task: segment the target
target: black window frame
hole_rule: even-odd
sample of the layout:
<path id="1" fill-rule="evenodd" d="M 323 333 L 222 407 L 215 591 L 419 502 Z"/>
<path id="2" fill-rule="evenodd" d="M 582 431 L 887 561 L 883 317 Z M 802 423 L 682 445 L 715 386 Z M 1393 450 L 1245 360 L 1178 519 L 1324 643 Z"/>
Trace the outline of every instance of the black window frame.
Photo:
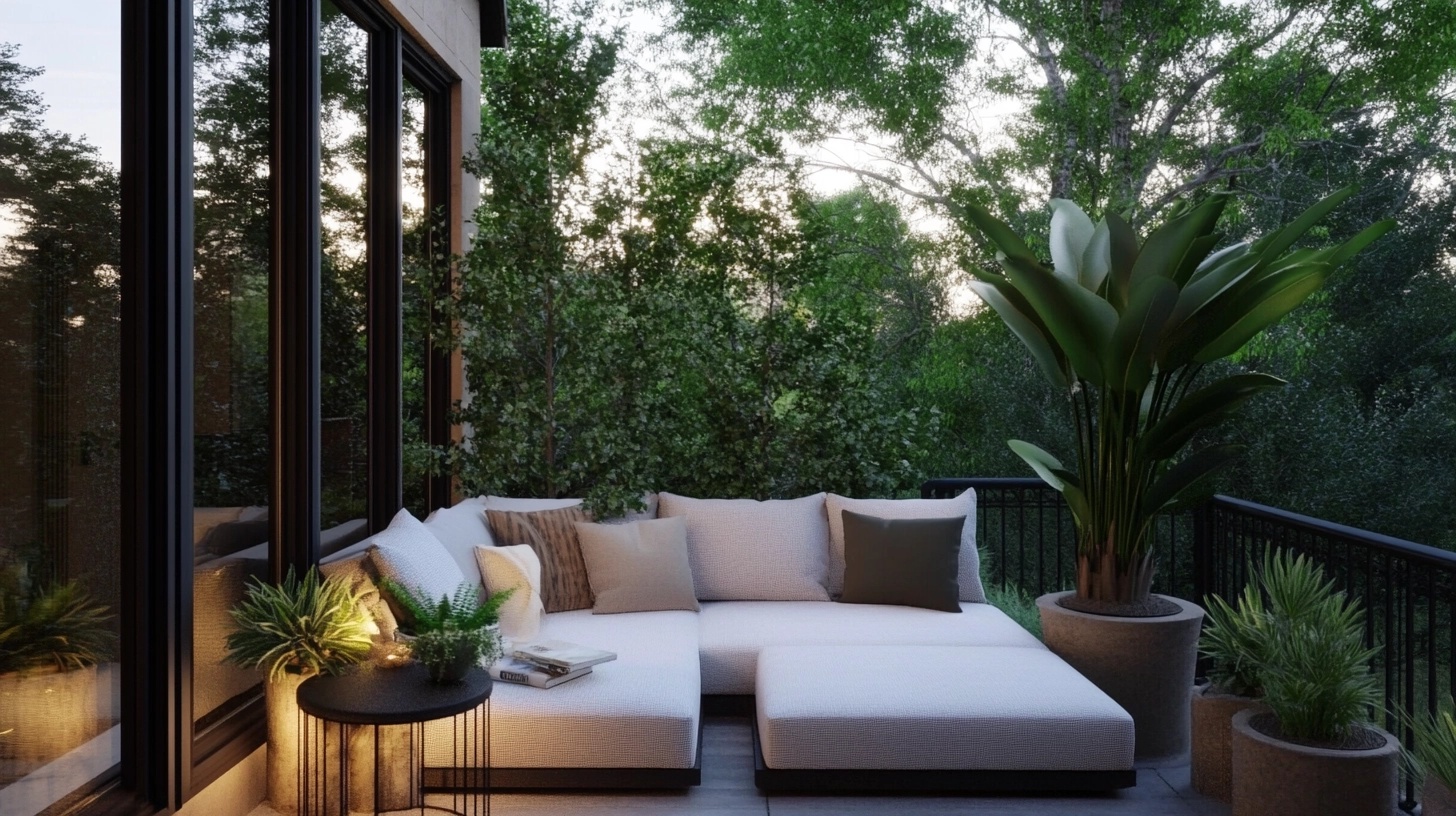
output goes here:
<path id="1" fill-rule="evenodd" d="M 192 383 L 192 0 L 121 0 L 122 186 L 121 272 L 122 311 L 121 705 L 121 773 L 79 806 L 86 813 L 147 813 L 176 809 L 264 743 L 262 696 L 198 734 L 191 708 L 192 567 L 190 554 L 193 475 Z M 291 566 L 306 567 L 318 562 L 320 504 L 319 295 L 320 261 L 318 32 L 320 0 L 271 0 L 272 215 L 270 307 L 270 573 L 276 581 Z M 427 54 L 375 0 L 336 0 L 336 4 L 370 33 L 369 209 L 368 416 L 370 528 L 381 529 L 402 503 L 400 375 L 401 355 L 400 92 L 405 75 L 426 93 L 427 133 L 436 136 L 426 154 L 430 207 L 444 207 L 452 229 L 460 228 L 451 209 L 450 88 L 460 80 Z M 429 428 L 442 427 L 449 442 L 450 384 L 447 352 L 444 384 L 434 383 L 427 409 Z"/>

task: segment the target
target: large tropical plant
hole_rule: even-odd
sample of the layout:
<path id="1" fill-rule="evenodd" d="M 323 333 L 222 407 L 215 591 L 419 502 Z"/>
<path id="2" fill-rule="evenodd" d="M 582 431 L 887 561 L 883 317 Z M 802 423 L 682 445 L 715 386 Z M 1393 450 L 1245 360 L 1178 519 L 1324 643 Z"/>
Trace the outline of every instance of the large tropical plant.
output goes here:
<path id="1" fill-rule="evenodd" d="M 1003 319 L 1031 353 L 1043 375 L 1069 395 L 1077 448 L 1076 471 L 1028 441 L 1010 440 L 1011 448 L 1067 500 L 1078 532 L 1077 598 L 1088 611 L 1127 612 L 1148 606 L 1154 566 L 1149 535 L 1153 518 L 1189 497 L 1192 486 L 1236 456 L 1237 446 L 1216 443 L 1182 455 L 1197 433 L 1223 421 L 1252 395 L 1284 384 L 1279 378 L 1264 373 L 1238 373 L 1206 382 L 1199 376 L 1207 364 L 1228 357 L 1315 292 L 1334 270 L 1393 226 L 1391 221 L 1378 222 L 1342 244 L 1318 250 L 1291 247 L 1354 190 L 1348 187 L 1317 203 L 1284 228 L 1251 243 L 1238 242 L 1214 251 L 1225 239 L 1215 228 L 1228 199 L 1220 195 L 1179 209 L 1140 243 L 1129 223 L 1112 211 L 1096 224 L 1072 201 L 1053 199 L 1050 238 L 1051 265 L 1044 264 L 1009 226 L 974 205 L 966 205 L 966 215 L 997 250 L 998 269 L 974 269 L 974 289 Z"/>

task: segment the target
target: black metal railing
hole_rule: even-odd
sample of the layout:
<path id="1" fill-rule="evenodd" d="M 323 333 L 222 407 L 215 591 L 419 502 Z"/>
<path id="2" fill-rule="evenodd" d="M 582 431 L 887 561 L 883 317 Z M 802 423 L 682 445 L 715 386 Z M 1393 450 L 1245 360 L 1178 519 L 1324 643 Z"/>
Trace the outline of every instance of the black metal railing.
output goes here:
<path id="1" fill-rule="evenodd" d="M 1382 710 L 1372 713 L 1376 721 L 1412 748 L 1414 736 L 1402 721 L 1401 712 L 1433 711 L 1456 690 L 1456 553 L 1233 498 L 1217 495 L 1192 512 L 1160 522 L 1156 544 L 1163 565 L 1155 590 L 1201 603 L 1210 592 L 1229 599 L 1241 591 L 1248 578 L 1248 565 L 1272 546 L 1310 555 L 1352 597 L 1359 599 L 1366 611 L 1366 642 L 1380 650 L 1371 665 L 1383 694 Z M 1039 594 L 1073 587 L 1075 542 L 1070 515 L 1059 494 L 1037 479 L 934 479 L 921 486 L 926 498 L 950 497 L 970 487 L 977 490 L 977 544 L 988 553 L 983 578 L 992 583 L 1012 583 Z M 1405 779 L 1401 807 L 1410 811 L 1416 804 L 1413 781 Z"/>

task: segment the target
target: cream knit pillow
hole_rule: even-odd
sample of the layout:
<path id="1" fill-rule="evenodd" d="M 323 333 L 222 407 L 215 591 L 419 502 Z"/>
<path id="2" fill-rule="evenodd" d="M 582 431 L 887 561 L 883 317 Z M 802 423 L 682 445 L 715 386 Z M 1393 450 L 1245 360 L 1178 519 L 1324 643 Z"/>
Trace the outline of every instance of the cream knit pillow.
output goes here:
<path id="1" fill-rule="evenodd" d="M 544 609 L 541 594 L 541 563 L 534 550 L 527 544 L 499 547 L 476 547 L 474 553 L 486 590 L 492 595 L 498 592 L 514 589 L 513 593 L 500 609 L 500 627 L 503 635 L 513 640 L 525 640 L 534 637 L 539 630 Z"/>

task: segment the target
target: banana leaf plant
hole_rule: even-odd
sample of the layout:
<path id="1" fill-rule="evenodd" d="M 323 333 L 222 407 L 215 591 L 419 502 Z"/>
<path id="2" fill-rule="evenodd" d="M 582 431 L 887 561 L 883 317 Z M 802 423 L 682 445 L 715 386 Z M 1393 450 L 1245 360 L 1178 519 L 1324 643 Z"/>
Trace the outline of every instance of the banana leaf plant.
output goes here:
<path id="1" fill-rule="evenodd" d="M 1215 229 L 1228 199 L 1219 195 L 1174 213 L 1141 242 L 1126 221 L 1111 211 L 1095 225 L 1074 202 L 1059 199 L 1051 201 L 1050 266 L 1040 261 L 1008 225 L 973 205 L 966 207 L 971 222 L 997 250 L 998 269 L 973 269 L 973 288 L 1027 347 L 1044 376 L 1069 394 L 1077 449 L 1076 471 L 1032 443 L 1011 439 L 1010 445 L 1046 483 L 1064 495 L 1077 530 L 1076 608 L 1124 615 L 1149 606 L 1154 569 L 1150 533 L 1157 514 L 1176 509 L 1199 481 L 1235 458 L 1237 446 L 1213 443 L 1183 455 L 1195 435 L 1224 421 L 1252 396 L 1285 383 L 1266 373 L 1239 373 L 1203 383 L 1203 366 L 1231 355 L 1314 293 L 1336 269 L 1394 225 L 1382 220 L 1335 247 L 1292 249 L 1298 240 L 1355 190 L 1347 187 L 1317 203 L 1285 227 L 1250 243 L 1235 243 L 1215 251 L 1225 237 Z"/>

